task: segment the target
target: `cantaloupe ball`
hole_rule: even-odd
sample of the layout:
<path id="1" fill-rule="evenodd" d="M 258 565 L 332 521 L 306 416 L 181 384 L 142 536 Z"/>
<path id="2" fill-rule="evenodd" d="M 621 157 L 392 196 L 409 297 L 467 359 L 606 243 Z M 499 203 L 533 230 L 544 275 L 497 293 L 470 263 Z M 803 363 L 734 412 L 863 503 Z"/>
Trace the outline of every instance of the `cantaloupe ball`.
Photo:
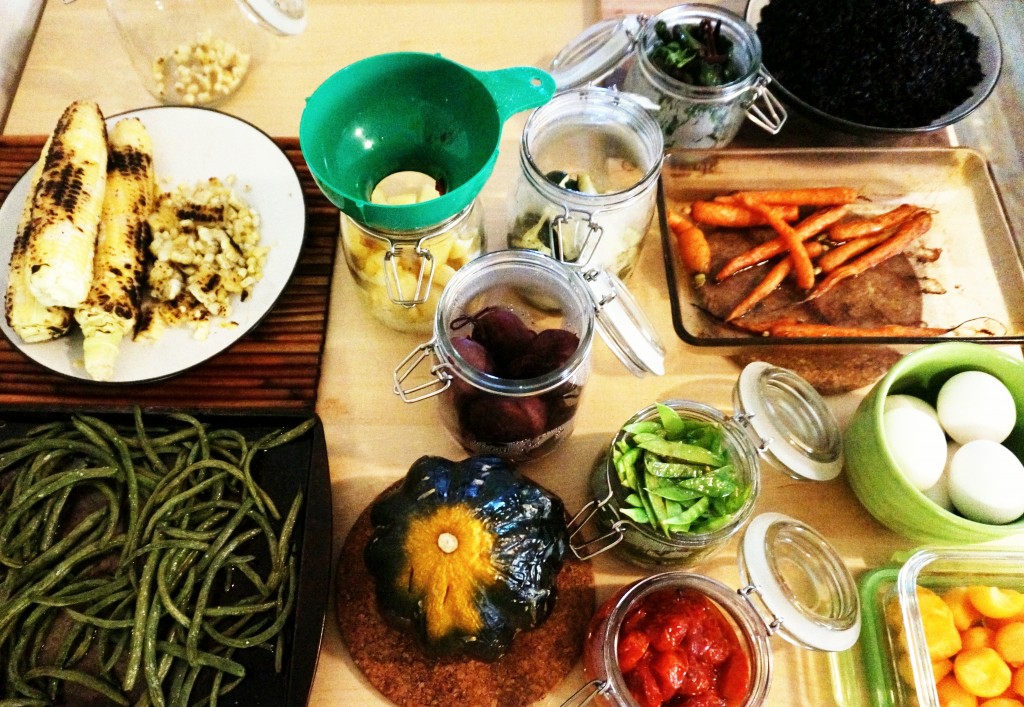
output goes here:
<path id="1" fill-rule="evenodd" d="M 1006 662 L 1012 666 L 1016 667 L 1024 664 L 1024 622 L 1013 622 L 1003 626 L 994 632 L 994 641 L 993 646 Z"/>
<path id="2" fill-rule="evenodd" d="M 983 616 L 969 599 L 967 587 L 954 587 L 945 592 L 942 597 L 946 604 L 950 607 L 957 629 L 962 632 L 976 624 L 981 623 Z"/>
<path id="3" fill-rule="evenodd" d="M 1024 611 L 1024 593 L 1011 589 L 992 586 L 975 585 L 967 588 L 968 596 L 980 613 L 989 618 L 1002 619 L 1008 618 Z"/>
<path id="4" fill-rule="evenodd" d="M 979 697 L 987 698 L 1001 696 L 1011 684 L 1012 674 L 1010 668 L 997 652 L 993 648 L 981 647 L 961 650 L 954 659 L 954 674 L 956 679 L 965 690 Z"/>
<path id="5" fill-rule="evenodd" d="M 961 633 L 962 648 L 977 648 L 982 647 L 995 648 L 995 630 L 986 626 L 977 625 L 979 626 L 973 626 Z"/>
<path id="6" fill-rule="evenodd" d="M 966 690 L 957 680 L 954 675 L 948 675 L 936 685 L 936 689 L 941 707 L 978 707 L 978 698 Z"/>

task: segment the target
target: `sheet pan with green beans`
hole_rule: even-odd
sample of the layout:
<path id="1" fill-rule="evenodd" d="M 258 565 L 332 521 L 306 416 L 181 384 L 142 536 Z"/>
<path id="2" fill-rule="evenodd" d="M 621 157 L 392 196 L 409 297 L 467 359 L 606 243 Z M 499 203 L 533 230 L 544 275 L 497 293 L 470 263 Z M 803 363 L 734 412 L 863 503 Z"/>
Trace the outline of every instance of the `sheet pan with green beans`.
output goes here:
<path id="1" fill-rule="evenodd" d="M 316 418 L 251 439 L 239 429 L 214 427 L 182 412 L 146 415 L 137 410 L 115 426 L 94 415 L 77 414 L 43 424 L 0 442 L 0 667 L 4 689 L 0 707 L 76 703 L 159 705 L 215 704 L 246 677 L 240 654 L 250 650 L 273 651 L 276 669 L 281 670 L 285 624 L 294 605 L 297 589 L 295 534 L 303 503 L 301 489 L 280 509 L 252 472 L 259 457 L 308 433 Z"/>

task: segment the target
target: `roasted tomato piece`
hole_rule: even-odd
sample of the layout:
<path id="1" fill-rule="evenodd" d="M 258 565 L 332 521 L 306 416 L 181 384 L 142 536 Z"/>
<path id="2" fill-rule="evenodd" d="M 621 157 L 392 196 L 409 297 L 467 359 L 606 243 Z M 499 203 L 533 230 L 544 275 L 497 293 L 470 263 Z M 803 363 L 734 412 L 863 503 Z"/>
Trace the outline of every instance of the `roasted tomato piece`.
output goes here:
<path id="1" fill-rule="evenodd" d="M 623 673 L 627 673 L 633 669 L 645 655 L 648 649 L 649 643 L 647 636 L 641 631 L 634 631 L 624 635 L 619 641 L 617 647 L 617 656 L 620 668 Z"/>
<path id="2" fill-rule="evenodd" d="M 665 700 L 656 677 L 648 665 L 646 661 L 641 661 L 633 670 L 625 674 L 626 683 L 634 699 L 642 707 L 661 707 Z"/>
<path id="3" fill-rule="evenodd" d="M 686 654 L 678 651 L 658 652 L 651 661 L 651 668 L 658 680 L 663 696 L 670 697 L 677 693 L 685 682 L 688 666 L 690 662 Z"/>

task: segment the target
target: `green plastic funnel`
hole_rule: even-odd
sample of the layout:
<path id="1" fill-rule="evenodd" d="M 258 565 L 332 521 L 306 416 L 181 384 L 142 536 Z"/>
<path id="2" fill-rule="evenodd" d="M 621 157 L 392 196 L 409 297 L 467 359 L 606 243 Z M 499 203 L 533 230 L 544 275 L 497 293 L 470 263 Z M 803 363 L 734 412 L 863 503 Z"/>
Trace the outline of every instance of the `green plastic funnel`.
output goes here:
<path id="1" fill-rule="evenodd" d="M 356 62 L 334 73 L 308 98 L 300 122 L 299 134 L 301 151 L 319 188 L 340 210 L 361 224 L 388 231 L 409 231 L 441 223 L 464 209 L 475 199 L 495 167 L 503 123 L 515 113 L 547 103 L 555 91 L 554 79 L 542 70 L 530 67 L 516 67 L 487 72 L 473 70 L 437 55 L 405 52 L 378 55 Z M 442 188 L 442 196 L 415 204 L 390 205 L 370 203 L 370 195 L 377 184 L 387 176 L 404 171 L 420 172 L 434 178 Z"/>

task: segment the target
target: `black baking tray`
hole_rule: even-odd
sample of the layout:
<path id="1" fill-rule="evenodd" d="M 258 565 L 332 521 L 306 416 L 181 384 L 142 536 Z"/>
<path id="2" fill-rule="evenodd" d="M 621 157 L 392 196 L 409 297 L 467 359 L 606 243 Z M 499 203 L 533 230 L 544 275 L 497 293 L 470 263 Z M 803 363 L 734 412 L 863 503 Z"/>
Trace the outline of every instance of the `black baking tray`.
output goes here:
<path id="1" fill-rule="evenodd" d="M 323 426 L 318 417 L 310 432 L 284 445 L 262 452 L 255 457 L 251 471 L 256 482 L 266 491 L 282 513 L 288 509 L 297 493 L 303 492 L 304 498 L 295 533 L 298 562 L 298 586 L 294 609 L 284 629 L 284 655 L 282 672 L 275 672 L 273 654 L 257 649 L 239 651 L 232 657 L 246 667 L 246 677 L 236 688 L 219 698 L 218 704 L 233 707 L 299 707 L 307 704 L 318 660 L 329 596 L 332 536 L 332 508 L 329 469 Z M 202 414 L 194 415 L 201 422 L 211 426 L 239 430 L 251 441 L 275 431 L 290 429 L 307 419 L 308 415 L 274 414 Z M 40 423 L 69 419 L 71 413 L 46 409 L 19 408 L 0 410 L 0 440 L 15 438 Z M 130 415 L 98 411 L 83 411 L 116 426 L 133 424 Z M 148 427 L 158 427 L 164 422 L 161 412 L 144 412 L 143 419 Z"/>

